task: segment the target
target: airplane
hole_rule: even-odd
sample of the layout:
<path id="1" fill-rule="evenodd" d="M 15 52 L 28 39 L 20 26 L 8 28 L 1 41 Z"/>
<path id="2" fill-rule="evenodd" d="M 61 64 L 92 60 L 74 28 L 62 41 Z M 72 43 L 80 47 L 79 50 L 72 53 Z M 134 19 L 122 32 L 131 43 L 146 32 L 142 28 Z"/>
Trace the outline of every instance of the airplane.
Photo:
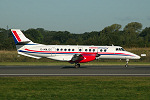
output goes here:
<path id="1" fill-rule="evenodd" d="M 128 66 L 129 59 L 140 59 L 140 56 L 137 55 L 133 53 L 127 51 L 120 46 L 113 46 L 115 45 L 109 46 L 93 46 L 77 45 L 47 45 L 36 43 L 33 42 L 29 39 L 22 33 L 20 29 L 11 29 L 16 46 L 18 54 L 38 59 L 43 58 L 47 58 L 59 61 L 65 61 L 70 63 L 74 63 L 76 68 L 80 67 L 80 63 L 84 63 L 92 61 L 98 59 L 124 59 L 126 60 L 126 64 L 125 67 L 129 67 Z"/>

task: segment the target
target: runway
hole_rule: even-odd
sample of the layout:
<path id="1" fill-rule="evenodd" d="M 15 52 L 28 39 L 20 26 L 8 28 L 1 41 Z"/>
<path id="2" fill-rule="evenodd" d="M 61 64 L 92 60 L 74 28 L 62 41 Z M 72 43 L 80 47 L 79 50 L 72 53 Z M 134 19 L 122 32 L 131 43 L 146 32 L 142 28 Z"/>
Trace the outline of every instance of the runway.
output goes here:
<path id="1" fill-rule="evenodd" d="M 105 66 L 101 65 L 94 66 L 96 65 L 87 66 L 83 66 L 83 65 L 79 68 L 75 68 L 72 66 L 0 66 L 0 74 L 1 78 L 3 76 L 150 76 L 150 66 L 136 66 L 131 65 L 127 68 L 126 68 L 122 65 Z"/>

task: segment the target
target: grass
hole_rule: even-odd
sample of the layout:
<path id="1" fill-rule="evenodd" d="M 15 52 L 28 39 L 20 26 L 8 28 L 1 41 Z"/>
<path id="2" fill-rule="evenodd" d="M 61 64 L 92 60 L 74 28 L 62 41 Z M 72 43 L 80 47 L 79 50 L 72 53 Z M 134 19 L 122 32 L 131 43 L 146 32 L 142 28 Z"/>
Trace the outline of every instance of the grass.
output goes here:
<path id="1" fill-rule="evenodd" d="M 78 77 L 74 76 L 75 77 L 63 77 L 59 76 L 57 77 L 0 77 L 0 99 L 3 100 L 101 100 L 99 99 L 106 100 L 149 100 L 150 98 L 150 77 L 119 77 L 101 76 L 97 76 L 93 77 L 87 76 L 82 77 L 82 76 Z"/>

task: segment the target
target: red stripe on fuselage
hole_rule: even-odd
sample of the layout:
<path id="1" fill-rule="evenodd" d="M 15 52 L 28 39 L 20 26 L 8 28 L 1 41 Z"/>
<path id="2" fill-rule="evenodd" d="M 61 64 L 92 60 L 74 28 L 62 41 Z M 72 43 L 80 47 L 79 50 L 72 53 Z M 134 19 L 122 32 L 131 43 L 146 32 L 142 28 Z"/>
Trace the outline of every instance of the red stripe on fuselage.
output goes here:
<path id="1" fill-rule="evenodd" d="M 42 52 L 47 53 L 51 53 L 51 51 L 41 51 L 33 50 L 25 49 L 25 50 L 33 52 Z"/>
<path id="2" fill-rule="evenodd" d="M 48 53 L 69 53 L 67 54 L 71 53 L 69 54 L 74 53 L 87 54 L 88 54 L 89 57 L 89 54 L 97 54 L 97 52 L 68 52 L 54 51 L 43 51 L 31 50 L 26 48 L 25 50 L 33 52 L 37 52 Z M 102 52 L 98 52 L 98 54 L 102 55 L 100 54 L 104 55 L 102 54 L 109 54 L 107 55 L 112 54 L 117 55 L 121 55 L 134 56 L 134 55 L 127 54 L 123 53 L 116 53 Z"/>
<path id="3" fill-rule="evenodd" d="M 96 52 L 92 53 L 94 52 L 67 52 L 55 51 L 43 51 L 31 50 L 26 48 L 25 50 L 33 52 L 37 52 L 48 53 L 74 53 L 87 54 L 96 54 Z"/>
<path id="4" fill-rule="evenodd" d="M 21 42 L 21 40 L 16 31 L 12 31 L 16 38 L 18 42 Z"/>

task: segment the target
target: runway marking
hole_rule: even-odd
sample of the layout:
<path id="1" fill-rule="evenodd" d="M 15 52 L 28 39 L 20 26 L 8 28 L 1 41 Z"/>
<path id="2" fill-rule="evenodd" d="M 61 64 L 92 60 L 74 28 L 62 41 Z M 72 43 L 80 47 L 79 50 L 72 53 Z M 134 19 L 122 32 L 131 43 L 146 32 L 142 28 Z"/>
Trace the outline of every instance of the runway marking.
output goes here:
<path id="1" fill-rule="evenodd" d="M 0 74 L 0 76 L 150 76 L 150 74 Z"/>

